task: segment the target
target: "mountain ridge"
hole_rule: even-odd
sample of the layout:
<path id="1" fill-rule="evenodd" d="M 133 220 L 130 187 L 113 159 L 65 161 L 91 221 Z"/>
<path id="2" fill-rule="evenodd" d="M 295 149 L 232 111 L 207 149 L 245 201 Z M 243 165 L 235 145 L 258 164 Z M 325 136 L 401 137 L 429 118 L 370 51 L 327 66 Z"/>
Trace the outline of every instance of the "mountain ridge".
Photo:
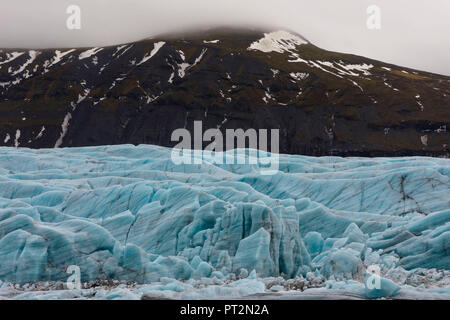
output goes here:
<path id="1" fill-rule="evenodd" d="M 185 127 L 191 131 L 195 120 L 202 120 L 206 128 L 281 129 L 280 152 L 286 153 L 312 155 L 402 156 L 415 155 L 447 156 L 450 139 L 446 124 L 450 123 L 450 77 L 420 71 L 354 55 L 328 51 L 319 48 L 301 36 L 290 32 L 282 33 L 256 30 L 234 31 L 217 29 L 208 32 L 185 35 L 160 36 L 136 42 L 114 46 L 92 48 L 0 51 L 0 145 L 39 148 L 102 145 L 107 144 L 140 143 L 174 146 L 169 136 L 173 130 Z M 301 37 L 306 43 L 296 42 L 295 37 Z M 254 43 L 267 44 L 267 50 Z"/>

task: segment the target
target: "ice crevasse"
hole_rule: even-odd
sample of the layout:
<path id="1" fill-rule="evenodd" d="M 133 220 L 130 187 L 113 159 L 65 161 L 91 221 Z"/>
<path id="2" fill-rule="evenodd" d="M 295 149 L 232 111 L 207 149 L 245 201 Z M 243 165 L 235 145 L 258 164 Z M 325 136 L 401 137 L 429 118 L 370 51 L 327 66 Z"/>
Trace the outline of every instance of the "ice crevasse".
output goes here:
<path id="1" fill-rule="evenodd" d="M 364 279 L 365 268 L 377 264 L 387 278 L 395 270 L 433 269 L 450 270 L 450 160 L 424 157 L 402 158 L 366 158 L 312 157 L 289 155 L 280 155 L 280 171 L 274 175 L 261 175 L 255 165 L 219 165 L 208 163 L 193 165 L 175 165 L 170 158 L 171 149 L 146 145 L 121 145 L 96 147 L 34 150 L 28 149 L 0 148 L 0 280 L 16 283 L 68 279 L 67 268 L 72 265 L 80 266 L 82 280 L 116 279 L 150 284 L 166 277 L 181 280 L 249 274 L 254 270 L 259 277 L 281 276 L 291 278 L 313 272 L 333 280 Z"/>

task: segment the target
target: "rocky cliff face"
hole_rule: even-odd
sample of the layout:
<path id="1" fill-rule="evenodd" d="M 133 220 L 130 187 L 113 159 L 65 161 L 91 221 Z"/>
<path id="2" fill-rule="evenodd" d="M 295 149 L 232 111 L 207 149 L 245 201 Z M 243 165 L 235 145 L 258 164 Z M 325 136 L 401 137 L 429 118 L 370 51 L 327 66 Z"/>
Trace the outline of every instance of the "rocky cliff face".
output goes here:
<path id="1" fill-rule="evenodd" d="M 32 50 L 0 50 L 0 145 L 36 148 L 104 145 L 129 143 L 173 146 L 177 143 L 171 141 L 171 133 L 178 128 L 193 129 L 194 120 L 202 120 L 204 128 L 280 129 L 280 152 L 310 155 L 331 155 L 392 156 L 415 155 L 447 156 L 449 152 L 450 136 L 447 128 L 450 123 L 450 77 L 423 72 L 388 64 L 358 56 L 332 52 L 320 49 L 298 35 L 284 31 L 268 32 L 223 29 L 187 35 L 170 35 L 118 46 L 99 48 Z"/>

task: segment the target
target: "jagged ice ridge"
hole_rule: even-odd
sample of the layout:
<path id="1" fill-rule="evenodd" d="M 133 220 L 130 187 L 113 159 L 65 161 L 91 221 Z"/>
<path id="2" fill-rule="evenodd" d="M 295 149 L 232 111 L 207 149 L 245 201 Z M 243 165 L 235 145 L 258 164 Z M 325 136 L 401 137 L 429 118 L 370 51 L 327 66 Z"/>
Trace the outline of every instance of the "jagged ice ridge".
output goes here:
<path id="1" fill-rule="evenodd" d="M 67 267 L 74 264 L 81 268 L 82 281 L 113 279 L 143 283 L 156 283 L 168 278 L 180 281 L 207 278 L 227 279 L 245 277 L 255 271 L 250 279 L 282 276 L 286 279 L 298 277 L 321 277 L 339 287 L 351 288 L 364 282 L 366 267 L 379 264 L 383 277 L 384 288 L 374 293 L 359 289 L 365 297 L 396 296 L 408 284 L 407 275 L 423 269 L 430 274 L 430 286 L 440 294 L 449 295 L 448 285 L 440 274 L 450 269 L 450 160 L 424 157 L 404 158 L 366 158 L 312 157 L 289 155 L 280 155 L 280 172 L 272 176 L 261 176 L 256 165 L 221 165 L 206 163 L 199 165 L 174 165 L 170 157 L 171 149 L 147 145 L 120 145 L 96 147 L 33 150 L 0 147 L 0 281 L 23 284 L 39 281 L 66 281 Z"/>

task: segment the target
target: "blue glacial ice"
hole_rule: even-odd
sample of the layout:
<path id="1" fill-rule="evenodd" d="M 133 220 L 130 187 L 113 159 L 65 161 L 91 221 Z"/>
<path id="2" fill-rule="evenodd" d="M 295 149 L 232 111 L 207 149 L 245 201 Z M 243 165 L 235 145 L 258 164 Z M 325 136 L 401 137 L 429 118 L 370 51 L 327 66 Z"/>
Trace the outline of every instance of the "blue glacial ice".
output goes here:
<path id="1" fill-rule="evenodd" d="M 70 265 L 80 266 L 82 282 L 111 279 L 137 283 L 140 287 L 134 291 L 118 287 L 118 296 L 132 298 L 147 291 L 172 290 L 172 297 L 197 298 L 271 293 L 281 287 L 290 288 L 289 281 L 302 279 L 313 288 L 305 291 L 311 295 L 345 291 L 364 298 L 397 297 L 450 296 L 450 160 L 424 157 L 400 158 L 351 158 L 280 155 L 279 173 L 272 175 L 260 175 L 257 165 L 173 164 L 170 149 L 145 144 L 95 147 L 39 150 L 0 148 L 0 290 L 8 284 L 26 284 L 47 281 L 66 281 L 69 276 L 66 271 Z M 380 267 L 382 289 L 368 290 L 365 285 L 366 269 L 373 265 Z M 220 281 L 202 291 L 192 283 L 211 280 Z M 270 279 L 278 281 L 272 291 L 267 285 Z M 103 293 L 104 298 L 117 296 L 111 291 Z M 75 294 L 63 291 L 65 296 Z"/>

